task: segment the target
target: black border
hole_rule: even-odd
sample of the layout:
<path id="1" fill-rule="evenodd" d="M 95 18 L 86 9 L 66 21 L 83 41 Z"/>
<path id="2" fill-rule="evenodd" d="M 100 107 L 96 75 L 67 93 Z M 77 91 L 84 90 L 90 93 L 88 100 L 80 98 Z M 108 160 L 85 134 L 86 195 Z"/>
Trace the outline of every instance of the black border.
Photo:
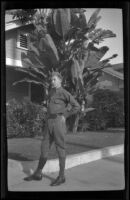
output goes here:
<path id="1" fill-rule="evenodd" d="M 1 76 L 1 121 L 2 123 L 1 130 L 1 182 L 2 180 L 1 187 L 1 199 L 31 199 L 50 198 L 55 199 L 53 198 L 70 199 L 102 199 L 117 200 L 115 199 L 122 200 L 129 199 L 129 190 L 128 192 L 129 184 L 129 157 L 128 159 L 129 151 L 129 141 L 128 143 L 129 137 L 129 111 L 128 113 L 129 107 L 129 90 L 128 92 L 129 86 L 129 53 L 128 55 L 129 49 L 129 39 L 130 41 L 129 35 L 130 33 L 129 28 L 129 24 L 130 14 L 129 16 L 130 9 L 130 5 L 128 1 L 106 1 L 108 2 L 101 1 L 97 1 L 93 3 L 86 0 L 78 2 L 68 1 L 70 2 L 64 1 L 51 1 L 47 0 L 45 1 L 41 1 L 36 3 L 31 1 L 25 2 L 11 1 L 13 2 L 2 1 L 1 18 Z M 124 61 L 125 91 L 125 126 L 126 130 L 125 143 L 125 182 L 126 186 L 125 190 L 115 191 L 96 191 L 88 192 L 90 191 L 82 192 L 25 192 L 11 192 L 7 190 L 7 151 L 6 128 L 6 104 L 5 106 L 6 98 L 6 81 L 5 62 L 4 57 L 5 59 L 5 34 L 4 30 L 5 30 L 4 20 L 5 10 L 11 9 L 26 8 L 39 8 L 41 7 L 50 7 L 54 8 L 67 7 L 72 8 L 76 7 L 91 8 L 118 8 L 122 9 L 123 13 L 123 27 Z"/>

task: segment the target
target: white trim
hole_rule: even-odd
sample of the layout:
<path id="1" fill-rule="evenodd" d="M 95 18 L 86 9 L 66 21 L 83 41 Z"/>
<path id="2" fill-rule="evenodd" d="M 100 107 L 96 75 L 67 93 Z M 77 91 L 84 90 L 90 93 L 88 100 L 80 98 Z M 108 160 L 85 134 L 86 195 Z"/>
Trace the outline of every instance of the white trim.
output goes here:
<path id="1" fill-rule="evenodd" d="M 27 22 L 26 24 L 21 24 L 21 23 L 17 21 L 17 22 L 6 23 L 5 26 L 5 31 L 6 31 L 17 28 L 27 25 L 31 24 L 31 22 Z"/>
<path id="2" fill-rule="evenodd" d="M 23 67 L 22 64 L 21 60 L 17 60 L 9 58 L 6 58 L 6 65 L 11 66 Z"/>
<path id="3" fill-rule="evenodd" d="M 17 28 L 21 26 L 21 24 L 11 23 L 7 24 L 5 26 L 5 31 L 11 30 L 12 29 Z"/>

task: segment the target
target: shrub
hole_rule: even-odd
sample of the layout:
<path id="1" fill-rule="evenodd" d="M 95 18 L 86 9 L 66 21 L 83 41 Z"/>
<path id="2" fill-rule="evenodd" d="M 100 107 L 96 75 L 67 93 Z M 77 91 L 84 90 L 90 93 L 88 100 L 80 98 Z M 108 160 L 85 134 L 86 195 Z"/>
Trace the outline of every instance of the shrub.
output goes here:
<path id="1" fill-rule="evenodd" d="M 33 137 L 37 135 L 41 135 L 41 132 L 42 134 L 44 128 L 45 118 L 46 113 L 43 106 L 42 105 L 38 105 L 33 103 L 27 99 L 25 99 L 21 102 L 19 102 L 14 99 L 12 99 L 7 103 L 6 110 L 7 128 L 7 137 Z"/>
<path id="2" fill-rule="evenodd" d="M 97 109 L 93 112 L 87 113 L 87 114 L 84 119 L 88 124 L 89 122 L 89 129 L 94 130 L 101 130 L 105 129 L 109 127 L 123 127 L 124 125 L 124 99 L 121 93 L 119 92 L 112 91 L 107 89 L 106 90 L 100 89 L 96 91 L 93 97 L 92 107 L 96 108 Z"/>

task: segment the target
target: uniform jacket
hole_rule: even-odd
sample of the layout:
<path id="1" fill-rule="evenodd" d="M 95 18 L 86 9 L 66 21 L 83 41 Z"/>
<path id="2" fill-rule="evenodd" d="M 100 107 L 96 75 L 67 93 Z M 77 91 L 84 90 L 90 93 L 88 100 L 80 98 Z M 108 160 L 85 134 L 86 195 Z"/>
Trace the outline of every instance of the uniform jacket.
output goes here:
<path id="1" fill-rule="evenodd" d="M 48 115 L 55 114 L 63 114 L 67 119 L 67 117 L 76 113 L 80 110 L 80 105 L 78 103 L 70 93 L 63 88 L 61 87 L 59 88 L 52 88 L 48 96 L 48 107 L 47 111 Z M 68 109 L 68 105 L 72 106 L 71 107 L 71 109 Z"/>

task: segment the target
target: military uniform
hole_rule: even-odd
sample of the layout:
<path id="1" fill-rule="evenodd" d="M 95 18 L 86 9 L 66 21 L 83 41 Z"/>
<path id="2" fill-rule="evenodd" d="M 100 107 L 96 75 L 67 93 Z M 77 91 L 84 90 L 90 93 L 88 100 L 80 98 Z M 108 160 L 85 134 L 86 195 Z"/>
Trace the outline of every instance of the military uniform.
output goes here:
<path id="1" fill-rule="evenodd" d="M 50 92 L 48 100 L 47 119 L 45 129 L 42 143 L 41 148 L 41 156 L 43 157 L 47 157 L 48 155 L 49 150 L 53 141 L 55 142 L 57 152 L 59 157 L 65 157 L 65 140 L 66 128 L 66 124 L 63 118 L 61 117 L 63 116 L 66 118 L 71 115 L 77 113 L 80 108 L 79 104 L 77 102 L 73 97 L 71 94 L 61 87 L 59 88 L 53 88 Z M 68 108 L 68 104 L 70 104 L 72 108 L 71 108 L 70 112 L 67 108 Z"/>
<path id="2" fill-rule="evenodd" d="M 31 176 L 24 179 L 28 181 L 33 180 L 41 180 L 42 178 L 42 170 L 47 160 L 49 151 L 51 146 L 54 141 L 55 144 L 59 159 L 59 167 L 60 169 L 58 178 L 51 184 L 52 186 L 61 184 L 61 183 L 65 182 L 64 172 L 65 166 L 65 156 L 66 158 L 65 151 L 65 142 L 66 128 L 66 124 L 63 115 L 66 119 L 69 115 L 75 114 L 79 111 L 80 107 L 78 103 L 71 94 L 61 87 L 57 88 L 52 88 L 48 96 L 47 116 L 45 128 L 41 145 L 41 153 L 37 169 L 35 173 Z M 67 109 L 69 104 L 71 105 L 71 109 Z"/>

